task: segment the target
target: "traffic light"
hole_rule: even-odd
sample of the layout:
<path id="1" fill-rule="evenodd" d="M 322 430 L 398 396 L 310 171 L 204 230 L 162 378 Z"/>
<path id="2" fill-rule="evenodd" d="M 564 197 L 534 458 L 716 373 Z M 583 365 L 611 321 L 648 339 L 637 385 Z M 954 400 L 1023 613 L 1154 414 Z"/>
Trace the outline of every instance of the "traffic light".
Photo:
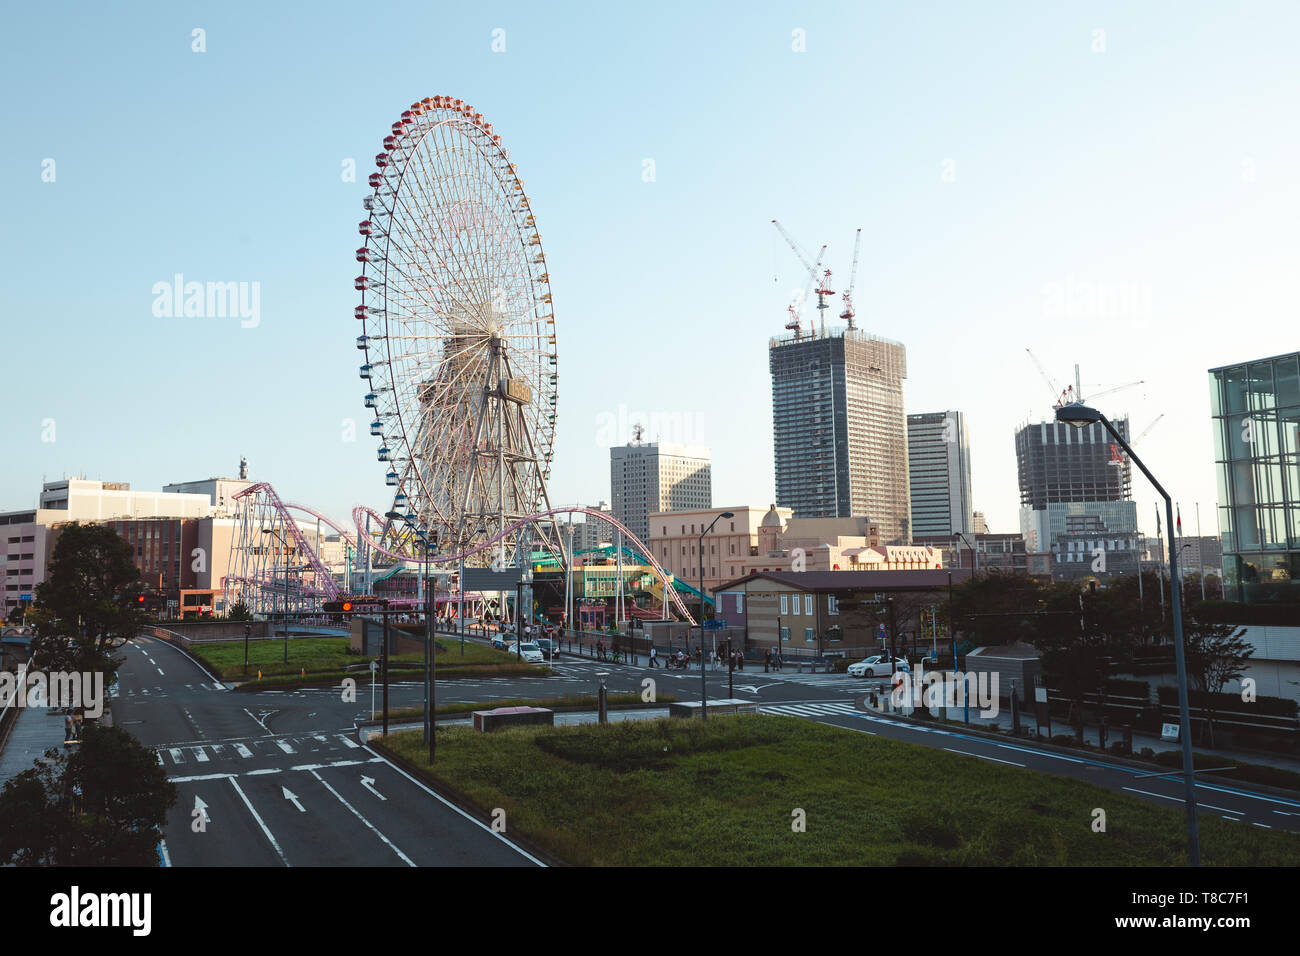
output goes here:
<path id="1" fill-rule="evenodd" d="M 145 603 L 146 599 L 145 595 L 142 594 L 137 596 L 136 603 L 142 605 Z"/>
<path id="2" fill-rule="evenodd" d="M 353 609 L 353 603 L 350 601 L 343 601 L 341 610 L 345 613 L 351 613 Z"/>

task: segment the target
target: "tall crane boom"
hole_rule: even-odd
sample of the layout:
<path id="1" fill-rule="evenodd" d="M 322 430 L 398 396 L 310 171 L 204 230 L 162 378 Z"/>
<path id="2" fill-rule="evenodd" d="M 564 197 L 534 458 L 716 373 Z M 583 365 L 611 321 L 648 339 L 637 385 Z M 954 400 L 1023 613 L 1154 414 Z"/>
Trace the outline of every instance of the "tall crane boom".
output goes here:
<path id="1" fill-rule="evenodd" d="M 855 311 L 852 302 L 852 297 L 856 279 L 856 274 L 858 266 L 861 234 L 860 227 L 855 234 L 854 250 L 850 275 L 850 280 L 847 290 L 843 294 L 844 308 L 839 317 L 847 322 L 850 329 L 854 328 Z"/>
<path id="2" fill-rule="evenodd" d="M 1027 353 L 1051 390 L 1055 404 L 1058 408 L 1062 404 L 1067 392 L 1060 389 L 1056 382 L 1052 379 L 1046 369 L 1030 349 L 1026 348 Z"/>

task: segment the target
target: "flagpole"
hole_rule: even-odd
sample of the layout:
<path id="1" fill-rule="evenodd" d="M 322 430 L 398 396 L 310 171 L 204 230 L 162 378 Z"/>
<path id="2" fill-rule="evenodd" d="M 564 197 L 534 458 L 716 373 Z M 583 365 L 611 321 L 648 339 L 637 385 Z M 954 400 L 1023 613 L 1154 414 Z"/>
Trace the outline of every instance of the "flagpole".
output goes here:
<path id="1" fill-rule="evenodd" d="M 1206 599 L 1205 582 L 1205 567 L 1203 557 L 1203 539 L 1201 531 L 1201 526 L 1199 514 L 1199 501 L 1196 505 L 1197 528 L 1198 548 L 1198 559 L 1200 566 L 1201 590 L 1203 603 Z"/>
<path id="2" fill-rule="evenodd" d="M 1162 626 L 1165 618 L 1164 590 L 1163 588 L 1165 568 L 1164 563 L 1165 557 L 1161 523 L 1158 502 L 1156 508 L 1157 527 L 1158 565 L 1158 578 L 1159 582 Z"/>

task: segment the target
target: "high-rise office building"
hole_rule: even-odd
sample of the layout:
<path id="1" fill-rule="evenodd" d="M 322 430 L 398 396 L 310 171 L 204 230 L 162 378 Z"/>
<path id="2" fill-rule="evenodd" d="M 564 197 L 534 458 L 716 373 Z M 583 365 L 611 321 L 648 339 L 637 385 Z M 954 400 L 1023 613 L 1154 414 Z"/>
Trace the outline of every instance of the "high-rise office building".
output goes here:
<path id="1" fill-rule="evenodd" d="M 1106 574 L 1124 573 L 1136 559 L 1129 560 L 1127 551 L 1140 551 L 1136 505 L 1131 499 L 1131 464 L 1099 422 L 1080 429 L 1058 421 L 1022 425 L 1015 436 L 1021 504 L 1020 515 L 1021 531 L 1029 552 L 1054 552 L 1056 564 L 1093 564 L 1096 549 L 1125 553 L 1098 563 L 1107 569 Z M 1117 431 L 1128 441 L 1129 424 L 1126 416 L 1113 422 Z M 1064 577 L 1078 577 L 1083 569 L 1076 569 Z"/>
<path id="2" fill-rule="evenodd" d="M 909 537 L 910 507 L 907 437 L 903 385 L 906 375 L 905 346 L 855 329 L 840 329 L 819 335 L 794 334 L 769 340 L 769 363 L 772 379 L 776 505 L 791 508 L 796 518 L 827 517 L 868 517 L 888 543 Z"/>
<path id="3" fill-rule="evenodd" d="M 610 448 L 612 513 L 645 543 L 649 537 L 649 514 L 657 512 L 711 507 L 711 456 L 707 448 L 674 444 L 632 442 Z"/>
<path id="4" fill-rule="evenodd" d="M 1219 529 L 1221 534 L 1224 598 L 1251 603 L 1268 601 L 1300 603 L 1300 352 L 1210 370 L 1211 402 L 1218 487 Z"/>
<path id="5" fill-rule="evenodd" d="M 965 417 L 960 411 L 951 411 L 907 415 L 908 459 L 912 536 L 970 534 L 972 529 L 970 449 Z"/>

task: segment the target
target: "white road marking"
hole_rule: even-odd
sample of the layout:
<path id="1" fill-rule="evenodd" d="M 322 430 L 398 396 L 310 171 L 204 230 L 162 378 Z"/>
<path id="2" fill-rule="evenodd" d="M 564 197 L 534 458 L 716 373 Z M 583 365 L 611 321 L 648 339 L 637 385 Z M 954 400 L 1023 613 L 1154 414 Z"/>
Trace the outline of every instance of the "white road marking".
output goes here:
<path id="1" fill-rule="evenodd" d="M 305 808 L 301 805 L 299 798 L 286 787 L 282 787 L 282 791 L 284 798 L 292 803 L 299 811 L 304 813 L 306 812 Z"/>
<path id="2" fill-rule="evenodd" d="M 235 750 L 241 758 L 246 759 L 252 757 L 252 753 L 250 749 L 243 744 L 237 743 L 233 745 Z"/>
<path id="3" fill-rule="evenodd" d="M 347 736 L 343 734 L 338 734 L 337 737 L 342 740 L 345 745 L 350 748 L 358 748 L 360 745 L 352 740 Z"/>
<path id="4" fill-rule="evenodd" d="M 311 771 L 312 775 L 328 790 L 351 812 L 366 826 L 370 829 L 404 861 L 411 868 L 417 865 L 398 848 L 380 831 L 348 802 L 327 782 L 315 771 Z"/>
<path id="5" fill-rule="evenodd" d="M 958 750 L 951 748 L 943 748 L 945 751 L 969 756 L 1019 767 L 1025 767 L 1025 764 L 1000 759 L 965 751 Z"/>
<path id="6" fill-rule="evenodd" d="M 544 867 L 548 865 L 532 855 L 511 841 L 503 834 L 495 831 L 489 826 L 483 822 L 474 818 L 459 807 L 447 800 L 418 779 L 372 750 L 366 746 L 367 751 L 371 753 L 399 774 L 453 811 L 507 845 L 529 861 L 540 867 Z"/>
<path id="7" fill-rule="evenodd" d="M 273 835 L 238 784 L 236 779 L 229 777 L 230 782 L 267 838 L 276 853 L 286 867 L 290 866 L 282 850 Z"/>
<path id="8" fill-rule="evenodd" d="M 248 776 L 273 774 L 282 772 L 281 768 L 265 768 L 260 770 L 249 771 L 246 775 Z"/>
<path id="9" fill-rule="evenodd" d="M 1121 789 L 1156 797 L 1171 800 L 1177 802 L 1184 802 L 1183 797 L 1173 797 L 1166 795 L 1137 789 L 1129 787 L 1124 787 Z"/>
<path id="10" fill-rule="evenodd" d="M 278 747 L 286 754 L 294 754 L 295 751 L 285 740 L 281 739 L 275 741 Z"/>
<path id="11" fill-rule="evenodd" d="M 169 753 L 174 763 L 179 764 L 184 762 L 182 752 L 178 749 L 169 749 Z"/>
<path id="12" fill-rule="evenodd" d="M 1263 828 L 1271 829 L 1272 827 L 1268 825 L 1256 822 L 1253 822 L 1252 825 Z"/>
<path id="13" fill-rule="evenodd" d="M 192 748 L 197 762 L 208 762 L 210 759 L 202 747 L 197 748 Z"/>

